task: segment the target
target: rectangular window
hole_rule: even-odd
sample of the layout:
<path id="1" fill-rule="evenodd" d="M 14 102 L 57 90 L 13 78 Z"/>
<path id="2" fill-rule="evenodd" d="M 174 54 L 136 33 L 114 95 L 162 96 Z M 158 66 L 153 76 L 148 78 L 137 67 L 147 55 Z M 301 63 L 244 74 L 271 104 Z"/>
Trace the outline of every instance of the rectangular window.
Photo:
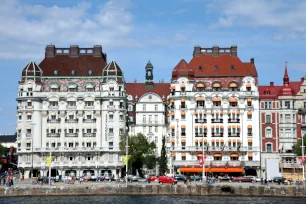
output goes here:
<path id="1" fill-rule="evenodd" d="M 252 119 L 252 114 L 248 114 L 247 119 L 250 119 L 248 120 Z"/>
<path id="2" fill-rule="evenodd" d="M 272 129 L 266 129 L 266 138 L 272 138 Z"/>
<path id="3" fill-rule="evenodd" d="M 124 120 L 123 117 L 123 115 L 120 115 L 119 118 L 121 121 Z"/>
<path id="4" fill-rule="evenodd" d="M 158 105 L 155 105 L 155 111 L 158 111 Z"/>
<path id="5" fill-rule="evenodd" d="M 73 133 L 73 129 L 69 129 L 69 133 Z"/>
<path id="6" fill-rule="evenodd" d="M 90 106 L 94 106 L 94 102 L 92 101 L 85 101 L 85 106 L 90 107 Z"/>
<path id="7" fill-rule="evenodd" d="M 306 109 L 306 102 L 304 102 L 304 109 Z"/>
<path id="8" fill-rule="evenodd" d="M 271 123 L 271 115 L 266 115 L 266 123 Z"/>
<path id="9" fill-rule="evenodd" d="M 73 120 L 74 119 L 74 115 L 69 115 L 69 120 Z"/>
<path id="10" fill-rule="evenodd" d="M 143 105 L 143 111 L 146 111 L 146 105 Z"/>
<path id="11" fill-rule="evenodd" d="M 31 147 L 31 143 L 26 143 L 27 147 Z"/>
<path id="12" fill-rule="evenodd" d="M 181 115 L 181 119 L 184 120 L 186 119 L 185 115 Z"/>
<path id="13" fill-rule="evenodd" d="M 31 129 L 27 129 L 27 134 L 31 134 Z"/>
<path id="14" fill-rule="evenodd" d="M 155 121 L 153 122 L 158 123 L 158 115 L 155 115 L 155 120 L 154 118 Z"/>
<path id="15" fill-rule="evenodd" d="M 158 132 L 158 126 L 155 126 L 155 132 Z"/>
<path id="16" fill-rule="evenodd" d="M 149 115 L 149 123 L 152 123 L 152 115 Z"/>
<path id="17" fill-rule="evenodd" d="M 143 123 L 146 123 L 146 115 L 143 115 Z"/>
<path id="18" fill-rule="evenodd" d="M 110 91 L 113 92 L 114 91 L 114 87 L 110 87 Z"/>
<path id="19" fill-rule="evenodd" d="M 50 104 L 51 107 L 57 107 L 58 106 L 58 102 L 56 101 L 51 101 Z"/>
<path id="20" fill-rule="evenodd" d="M 20 120 L 22 120 L 22 115 L 19 115 L 18 118 Z"/>
<path id="21" fill-rule="evenodd" d="M 32 103 L 31 102 L 27 102 L 27 106 L 32 106 Z"/>
<path id="22" fill-rule="evenodd" d="M 291 136 L 291 129 L 285 129 L 285 136 L 286 138 L 290 138 Z"/>
<path id="23" fill-rule="evenodd" d="M 76 105 L 76 101 L 68 101 L 67 104 L 69 107 L 75 107 Z"/>
<path id="24" fill-rule="evenodd" d="M 27 115 L 27 120 L 32 120 L 32 116 L 31 115 Z"/>
<path id="25" fill-rule="evenodd" d="M 111 115 L 113 114 L 109 115 L 109 120 L 113 120 L 113 115 Z"/>
<path id="26" fill-rule="evenodd" d="M 143 134 L 146 134 L 146 128 L 147 127 L 143 126 Z"/>
<path id="27" fill-rule="evenodd" d="M 285 114 L 285 123 L 290 123 L 291 122 L 290 119 L 290 114 Z"/>
<path id="28" fill-rule="evenodd" d="M 290 109 L 290 101 L 285 101 L 285 108 Z"/>
<path id="29" fill-rule="evenodd" d="M 91 133 L 91 129 L 87 129 L 86 132 L 87 133 Z"/>
<path id="30" fill-rule="evenodd" d="M 153 132 L 152 131 L 152 126 L 149 126 L 149 133 Z"/>
<path id="31" fill-rule="evenodd" d="M 113 133 L 113 128 L 109 128 L 109 133 Z"/>
<path id="32" fill-rule="evenodd" d="M 294 113 L 292 116 L 292 122 L 295 123 L 296 121 L 296 115 Z"/>
<path id="33" fill-rule="evenodd" d="M 120 127 L 119 132 L 121 135 L 124 134 L 123 128 L 121 128 Z"/>

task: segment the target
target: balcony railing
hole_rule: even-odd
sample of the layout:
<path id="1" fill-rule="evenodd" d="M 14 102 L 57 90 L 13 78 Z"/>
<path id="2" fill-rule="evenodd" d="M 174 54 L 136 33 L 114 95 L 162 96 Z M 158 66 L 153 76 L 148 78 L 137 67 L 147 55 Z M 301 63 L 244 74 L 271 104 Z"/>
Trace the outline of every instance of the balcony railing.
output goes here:
<path id="1" fill-rule="evenodd" d="M 212 133 L 212 137 L 223 137 L 223 131 L 222 133 L 220 132 L 221 133 L 212 132 L 211 135 Z"/>
<path id="2" fill-rule="evenodd" d="M 67 109 L 76 109 L 78 107 L 76 106 L 66 106 Z"/>
<path id="3" fill-rule="evenodd" d="M 207 119 L 195 119 L 195 123 L 207 123 Z"/>
<path id="4" fill-rule="evenodd" d="M 65 133 L 65 136 L 68 137 L 78 137 L 78 133 Z"/>
<path id="5" fill-rule="evenodd" d="M 204 109 L 205 108 L 204 104 L 203 106 L 199 105 L 195 108 L 200 109 Z"/>
<path id="6" fill-rule="evenodd" d="M 230 132 L 228 132 L 228 137 L 240 137 L 240 133 L 238 132 L 234 133 Z"/>
<path id="7" fill-rule="evenodd" d="M 95 137 L 96 135 L 96 133 L 83 133 L 83 137 Z"/>
<path id="8" fill-rule="evenodd" d="M 223 123 L 223 119 L 211 119 L 211 122 L 214 123 Z"/>
<path id="9" fill-rule="evenodd" d="M 78 119 L 67 119 L 66 118 L 65 123 L 78 123 Z"/>
<path id="10" fill-rule="evenodd" d="M 60 137 L 60 133 L 47 133 L 47 137 Z"/>
<path id="11" fill-rule="evenodd" d="M 32 135 L 32 133 L 26 133 L 26 137 L 31 137 Z"/>
<path id="12" fill-rule="evenodd" d="M 53 124 L 57 124 L 60 123 L 61 120 L 59 119 L 51 119 L 47 120 L 47 123 Z"/>
<path id="13" fill-rule="evenodd" d="M 185 105 L 180 105 L 179 108 L 182 109 L 187 109 L 187 106 Z"/>
<path id="14" fill-rule="evenodd" d="M 223 151 L 223 152 L 227 151 L 228 152 L 234 152 L 238 151 L 243 152 L 257 152 L 259 151 L 259 147 L 252 147 L 244 146 L 237 148 L 239 147 L 230 147 L 226 146 L 224 147 L 218 146 L 214 146 L 216 147 L 209 146 L 208 149 L 208 151 L 217 152 Z M 185 149 L 182 149 L 182 146 L 173 146 L 175 147 L 170 147 L 170 151 L 178 151 L 176 152 L 184 151 L 182 152 L 189 151 L 193 152 L 191 151 L 197 152 L 202 151 L 203 146 L 186 146 Z M 204 146 L 204 150 L 207 151 L 207 146 Z"/>
<path id="15" fill-rule="evenodd" d="M 204 137 L 202 136 L 207 137 L 207 132 L 199 132 L 201 133 L 197 132 L 195 133 L 195 137 Z"/>
<path id="16" fill-rule="evenodd" d="M 254 134 L 252 132 L 248 132 L 247 134 L 248 136 L 252 136 Z"/>
<path id="17" fill-rule="evenodd" d="M 56 106 L 50 106 L 47 108 L 54 110 L 54 109 L 58 109 L 60 107 Z"/>
<path id="18" fill-rule="evenodd" d="M 228 123 L 240 123 L 240 119 L 239 118 L 235 119 L 233 119 L 229 118 L 228 121 Z"/>
<path id="19" fill-rule="evenodd" d="M 96 123 L 96 119 L 85 119 L 84 118 L 83 123 Z"/>

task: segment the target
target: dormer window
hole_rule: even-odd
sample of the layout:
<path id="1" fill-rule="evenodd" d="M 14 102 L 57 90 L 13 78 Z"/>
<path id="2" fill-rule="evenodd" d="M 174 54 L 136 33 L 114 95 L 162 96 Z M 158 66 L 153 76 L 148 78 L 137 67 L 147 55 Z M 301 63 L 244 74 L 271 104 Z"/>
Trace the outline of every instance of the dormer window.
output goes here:
<path id="1" fill-rule="evenodd" d="M 229 89 L 232 91 L 237 91 L 238 90 L 238 86 L 237 83 L 233 82 L 232 81 L 229 85 Z"/>
<path id="2" fill-rule="evenodd" d="M 73 92 L 77 91 L 77 84 L 73 82 L 72 82 L 68 84 L 68 91 Z"/>
<path id="3" fill-rule="evenodd" d="M 202 66 L 199 66 L 198 69 L 201 73 L 202 71 Z"/>
<path id="4" fill-rule="evenodd" d="M 60 91 L 60 85 L 58 83 L 54 82 L 50 84 L 50 91 L 55 92 Z"/>
<path id="5" fill-rule="evenodd" d="M 54 70 L 54 75 L 58 75 L 58 70 Z"/>
<path id="6" fill-rule="evenodd" d="M 85 90 L 88 91 L 94 91 L 94 84 L 90 82 L 89 82 L 85 84 Z"/>
<path id="7" fill-rule="evenodd" d="M 204 91 L 205 86 L 203 85 L 205 84 L 200 83 L 196 85 L 197 91 L 199 92 Z"/>
<path id="8" fill-rule="evenodd" d="M 72 72 L 72 75 L 75 75 L 76 71 L 74 70 L 72 70 L 71 74 Z"/>
<path id="9" fill-rule="evenodd" d="M 213 91 L 220 91 L 221 89 L 221 84 L 218 82 L 217 82 L 213 84 Z"/>
<path id="10" fill-rule="evenodd" d="M 235 70 L 235 66 L 233 65 L 231 65 L 230 68 L 231 71 L 234 71 Z"/>
<path id="11" fill-rule="evenodd" d="M 219 69 L 217 65 L 214 66 L 214 70 L 215 72 L 219 71 Z"/>
<path id="12" fill-rule="evenodd" d="M 251 91 L 251 84 L 247 83 L 249 84 L 246 84 L 246 91 Z"/>
<path id="13" fill-rule="evenodd" d="M 270 91 L 269 90 L 265 90 L 264 93 L 265 95 L 269 95 L 270 93 Z"/>
<path id="14" fill-rule="evenodd" d="M 92 75 L 92 73 L 93 73 L 91 69 L 88 71 L 89 76 L 90 75 Z"/>

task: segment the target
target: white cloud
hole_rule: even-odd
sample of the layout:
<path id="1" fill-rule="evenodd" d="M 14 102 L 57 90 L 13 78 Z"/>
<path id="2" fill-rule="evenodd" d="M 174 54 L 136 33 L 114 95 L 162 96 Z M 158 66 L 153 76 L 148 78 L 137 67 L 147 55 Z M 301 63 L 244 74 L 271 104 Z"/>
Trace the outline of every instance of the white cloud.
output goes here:
<path id="1" fill-rule="evenodd" d="M 210 11 L 220 11 L 220 15 L 218 20 L 210 26 L 210 28 L 229 27 L 235 26 L 246 27 L 255 27 L 274 28 L 276 33 L 274 37 L 275 40 L 281 40 L 287 37 L 291 38 L 306 37 L 306 1 L 299 1 L 289 0 L 285 1 L 275 0 L 264 0 L 248 1 L 247 3 L 243 0 L 234 0 L 230 1 L 224 0 L 220 0 L 208 5 L 207 4 L 206 9 Z"/>
<path id="2" fill-rule="evenodd" d="M 40 5 L 31 5 L 25 4 L 16 0 L 6 0 L 1 2 L 0 13 L 0 43 L 1 45 L 0 58 L 10 59 L 14 59 L 18 58 L 23 59 L 36 58 L 38 51 L 44 49 L 45 45 L 52 43 L 61 46 L 67 46 L 67 44 L 83 44 L 88 45 L 101 44 L 105 47 L 116 47 L 127 43 L 126 40 L 134 28 L 133 21 L 133 15 L 128 10 L 131 5 L 129 0 L 111 0 L 105 3 L 103 7 L 96 13 L 92 14 L 90 10 L 92 4 L 86 3 L 80 3 L 70 7 L 61 7 L 57 6 L 47 7 Z"/>

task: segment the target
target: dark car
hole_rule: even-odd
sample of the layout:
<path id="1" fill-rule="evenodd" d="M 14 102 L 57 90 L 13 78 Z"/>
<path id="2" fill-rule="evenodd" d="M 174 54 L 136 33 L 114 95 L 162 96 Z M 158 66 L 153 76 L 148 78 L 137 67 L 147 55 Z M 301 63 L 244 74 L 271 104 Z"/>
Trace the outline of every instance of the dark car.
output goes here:
<path id="1" fill-rule="evenodd" d="M 249 177 L 239 177 L 235 178 L 232 178 L 232 182 L 253 182 L 253 179 Z"/>
<path id="2" fill-rule="evenodd" d="M 272 181 L 277 183 L 281 182 L 279 183 L 284 183 L 285 179 L 282 177 L 273 177 Z"/>
<path id="3" fill-rule="evenodd" d="M 174 178 L 176 181 L 184 181 L 185 180 L 185 176 L 183 175 L 175 175 Z"/>
<path id="4" fill-rule="evenodd" d="M 191 181 L 201 181 L 202 180 L 201 176 L 195 175 L 196 176 L 192 176 L 190 177 Z"/>

